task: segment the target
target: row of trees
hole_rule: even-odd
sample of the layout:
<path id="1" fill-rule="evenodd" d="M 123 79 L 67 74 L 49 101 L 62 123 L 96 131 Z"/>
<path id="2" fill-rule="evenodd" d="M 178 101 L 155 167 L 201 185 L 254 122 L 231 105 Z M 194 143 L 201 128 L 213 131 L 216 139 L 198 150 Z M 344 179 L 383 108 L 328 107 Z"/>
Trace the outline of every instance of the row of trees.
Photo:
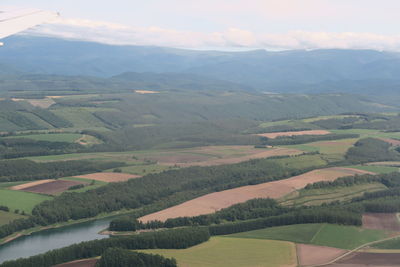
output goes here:
<path id="1" fill-rule="evenodd" d="M 17 160 L 4 160 L 0 161 L 0 182 L 19 181 L 34 180 L 51 179 L 56 178 L 76 175 L 100 171 L 117 167 L 124 166 L 126 163 L 116 162 L 106 162 L 84 161 L 77 161 L 77 160 L 53 162 L 39 163 L 30 160 L 22 159 Z"/>
<path id="2" fill-rule="evenodd" d="M 167 259 L 159 255 L 148 254 L 135 252 L 119 248 L 109 248 L 102 254 L 101 259 L 97 262 L 96 267 L 149 267 L 177 267 L 176 259 Z"/>
<path id="3" fill-rule="evenodd" d="M 254 230 L 259 229 L 276 226 L 297 224 L 314 223 L 327 223 L 349 225 L 362 225 L 361 214 L 339 209 L 334 209 L 331 207 L 318 207 L 316 208 L 306 209 L 277 216 L 273 216 L 269 217 L 250 220 L 233 222 L 209 226 L 210 235 L 223 235 Z"/>
<path id="4" fill-rule="evenodd" d="M 317 189 L 327 188 L 342 187 L 352 186 L 357 184 L 374 183 L 381 183 L 388 187 L 396 187 L 400 186 L 400 173 L 396 172 L 391 173 L 376 175 L 368 175 L 370 174 L 352 176 L 339 178 L 333 181 L 322 181 L 311 184 L 308 184 L 305 188 L 306 190 Z"/>
<path id="5" fill-rule="evenodd" d="M 22 157 L 34 156 L 53 155 L 57 154 L 74 153 L 86 150 L 83 146 L 75 143 L 61 142 L 38 141 L 26 138 L 5 138 L 0 140 L 0 158 L 7 159 L 17 158 Z"/>

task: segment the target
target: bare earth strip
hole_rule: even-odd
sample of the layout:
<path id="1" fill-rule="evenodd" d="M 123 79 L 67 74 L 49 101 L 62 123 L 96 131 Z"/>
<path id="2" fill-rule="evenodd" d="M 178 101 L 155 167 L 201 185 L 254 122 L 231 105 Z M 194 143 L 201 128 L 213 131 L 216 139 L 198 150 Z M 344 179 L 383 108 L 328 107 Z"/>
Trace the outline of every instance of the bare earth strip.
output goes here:
<path id="1" fill-rule="evenodd" d="M 41 180 L 27 183 L 18 185 L 16 186 L 11 187 L 10 189 L 15 190 L 20 190 L 31 187 L 37 185 L 48 183 L 53 181 L 55 181 L 51 179 L 47 179 L 45 180 Z"/>
<path id="2" fill-rule="evenodd" d="M 137 175 L 122 173 L 112 173 L 114 172 L 109 173 L 105 172 L 100 172 L 102 173 L 95 173 L 84 175 L 76 176 L 74 177 L 88 179 L 92 180 L 96 180 L 106 182 L 119 182 L 126 181 L 130 179 L 142 177 L 138 175 Z"/>
<path id="3" fill-rule="evenodd" d="M 260 134 L 256 134 L 259 136 L 266 137 L 272 139 L 282 136 L 291 136 L 310 135 L 326 135 L 331 133 L 331 132 L 324 130 L 310 130 L 306 131 L 296 131 L 280 132 L 266 133 Z"/>
<path id="4" fill-rule="evenodd" d="M 367 213 L 363 215 L 362 220 L 362 227 L 368 229 L 377 229 L 395 231 L 400 231 L 400 224 L 396 214 L 394 213 Z"/>
<path id="5" fill-rule="evenodd" d="M 303 188 L 308 184 L 323 181 L 333 181 L 340 177 L 349 176 L 360 174 L 372 173 L 366 171 L 348 168 L 334 167 L 336 168 L 329 168 L 316 170 L 297 176 L 282 180 L 236 188 L 219 192 L 211 193 L 183 203 L 178 205 L 143 217 L 139 219 L 144 222 L 155 220 L 165 221 L 169 218 L 173 218 L 187 216 L 194 216 L 213 213 L 214 212 L 231 206 L 235 204 L 244 202 L 256 198 L 280 198 L 296 190 Z"/>
<path id="6" fill-rule="evenodd" d="M 318 246 L 305 244 L 296 244 L 298 258 L 301 266 L 314 265 L 322 264 L 330 261 L 342 255 L 347 252 L 346 250 L 335 248 L 322 246 Z"/>
<path id="7" fill-rule="evenodd" d="M 400 253 L 368 253 L 358 252 L 345 257 L 334 264 L 326 265 L 328 267 L 396 267 L 400 266 Z"/>
<path id="8" fill-rule="evenodd" d="M 160 92 L 157 91 L 143 90 L 135 90 L 136 93 L 143 94 L 156 94 Z"/>
<path id="9" fill-rule="evenodd" d="M 196 160 L 198 161 L 191 161 L 186 155 L 186 158 L 178 159 L 180 158 L 170 159 L 164 160 L 160 159 L 159 163 L 165 165 L 173 165 L 177 164 L 181 167 L 198 166 L 211 166 L 229 164 L 234 164 L 246 161 L 253 159 L 273 157 L 275 156 L 294 155 L 298 155 L 304 152 L 296 149 L 280 148 L 271 149 L 262 151 L 258 150 L 254 153 L 247 155 L 236 157 L 231 157 L 215 159 L 211 159 L 205 158 L 202 160 L 197 157 Z M 182 162 L 184 160 L 187 162 Z"/>
<path id="10" fill-rule="evenodd" d="M 97 263 L 97 259 L 87 259 L 83 260 L 80 260 L 66 263 L 57 265 L 53 266 L 55 267 L 95 267 L 96 263 Z"/>
<path id="11" fill-rule="evenodd" d="M 24 188 L 19 190 L 23 191 L 43 194 L 54 195 L 63 192 L 69 189 L 70 187 L 81 184 L 85 184 L 85 183 L 77 181 L 57 180 L 52 180 L 52 181 L 29 187 Z"/>

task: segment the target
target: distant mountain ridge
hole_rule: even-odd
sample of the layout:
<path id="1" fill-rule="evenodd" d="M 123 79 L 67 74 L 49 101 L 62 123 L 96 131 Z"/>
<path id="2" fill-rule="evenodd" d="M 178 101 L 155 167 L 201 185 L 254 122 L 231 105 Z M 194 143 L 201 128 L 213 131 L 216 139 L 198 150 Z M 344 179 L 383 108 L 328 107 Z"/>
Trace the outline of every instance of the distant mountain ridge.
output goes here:
<path id="1" fill-rule="evenodd" d="M 138 46 L 115 46 L 89 42 L 73 41 L 52 38 L 25 36 L 14 36 L 6 40 L 6 45 L 0 49 L 0 74 L 6 72 L 3 67 L 8 65 L 10 69 L 32 73 L 45 74 L 72 75 L 106 77 L 116 76 L 125 72 L 147 73 L 147 77 L 165 82 L 167 76 L 176 80 L 176 73 L 190 77 L 190 81 L 196 83 L 207 78 L 211 81 L 225 81 L 244 86 L 246 90 L 251 90 L 292 93 L 313 93 L 336 92 L 371 94 L 381 94 L 383 89 L 386 93 L 395 94 L 399 93 L 400 75 L 400 53 L 382 52 L 370 50 L 329 50 L 268 52 L 264 50 L 258 50 L 243 52 L 198 51 L 170 48 Z M 156 76 L 161 73 L 168 73 L 161 78 Z"/>

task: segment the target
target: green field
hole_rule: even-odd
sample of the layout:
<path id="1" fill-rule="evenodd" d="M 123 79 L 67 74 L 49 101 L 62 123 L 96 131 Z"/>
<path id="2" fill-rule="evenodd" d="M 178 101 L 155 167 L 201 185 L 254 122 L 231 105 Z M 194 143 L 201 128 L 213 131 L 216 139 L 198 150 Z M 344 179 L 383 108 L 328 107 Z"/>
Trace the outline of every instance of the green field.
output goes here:
<path id="1" fill-rule="evenodd" d="M 303 169 L 313 167 L 321 167 L 326 165 L 327 161 L 323 159 L 323 157 L 322 156 L 317 154 L 318 155 L 305 155 L 298 157 L 291 157 L 276 159 L 275 161 L 279 164 L 283 166 L 286 166 L 295 169 Z"/>
<path id="2" fill-rule="evenodd" d="M 400 249 L 400 238 L 396 238 L 396 239 L 389 240 L 384 242 L 373 245 L 371 246 L 374 248 L 381 249 L 398 250 Z"/>
<path id="3" fill-rule="evenodd" d="M 0 226 L 8 223 L 14 220 L 18 219 L 25 218 L 25 216 L 20 215 L 13 212 L 9 212 L 1 211 L 0 209 Z"/>
<path id="4" fill-rule="evenodd" d="M 105 126 L 103 122 L 102 122 L 97 118 L 89 111 L 85 108 L 80 108 L 76 107 L 78 108 L 65 108 L 55 109 L 51 111 L 58 116 L 63 118 L 71 122 L 72 123 L 74 128 L 83 129 L 95 129 L 99 127 L 101 128 Z"/>
<path id="5" fill-rule="evenodd" d="M 159 249 L 153 250 L 144 250 L 140 252 L 159 254 L 169 258 L 173 257 L 176 259 L 179 267 L 268 267 L 275 267 L 296 265 L 296 257 L 295 246 L 293 243 L 278 241 L 251 239 L 217 237 L 213 237 L 207 242 L 187 249 L 177 250 L 168 250 Z"/>
<path id="6" fill-rule="evenodd" d="M 288 148 L 298 149 L 307 152 L 318 152 L 327 155 L 329 159 L 336 160 L 344 159 L 343 158 L 348 149 L 353 146 L 358 139 L 343 139 L 339 140 L 321 141 L 304 144 L 284 146 Z"/>
<path id="7" fill-rule="evenodd" d="M 284 240 L 288 241 L 325 246 L 347 249 L 352 249 L 369 242 L 385 238 L 390 234 L 382 230 L 371 230 L 353 226 L 345 226 L 329 224 L 300 224 L 298 225 L 294 225 L 274 227 L 229 235 L 229 237 L 239 238 Z"/>
<path id="8" fill-rule="evenodd" d="M 19 181 L 17 182 L 0 182 L 0 188 L 6 188 L 22 184 L 30 182 L 31 181 Z"/>
<path id="9" fill-rule="evenodd" d="M 34 140 L 39 141 L 60 142 L 66 142 L 73 143 L 83 136 L 81 134 L 71 133 L 49 133 L 47 134 L 39 134 L 25 135 L 21 135 L 6 137 L 9 138 L 25 138 Z"/>
<path id="10" fill-rule="evenodd" d="M 340 187 L 317 189 L 303 189 L 299 191 L 294 192 L 286 196 L 279 200 L 280 203 L 285 206 L 298 206 L 305 205 L 309 206 L 314 205 L 318 205 L 335 201 L 346 201 L 361 195 L 365 192 L 372 192 L 387 189 L 383 184 L 377 183 L 370 183 L 366 184 L 361 184 L 350 186 L 344 187 Z"/>
<path id="11" fill-rule="evenodd" d="M 393 138 L 397 139 L 400 138 L 400 132 L 382 132 L 378 130 L 362 129 L 347 129 L 345 130 L 330 130 L 334 133 L 343 134 L 348 133 L 355 134 L 359 134 L 361 138 L 371 137 L 380 138 Z"/>
<path id="12" fill-rule="evenodd" d="M 295 120 L 283 120 L 279 121 L 265 122 L 260 124 L 259 127 L 264 128 L 265 128 L 273 126 L 281 126 L 285 125 L 290 126 L 295 128 L 312 129 L 320 129 L 320 127 L 311 123 L 319 120 L 334 119 L 342 119 L 348 117 L 356 117 L 353 115 L 329 115 L 327 116 L 319 116 L 310 118 Z"/>
<path id="13" fill-rule="evenodd" d="M 3 205 L 9 207 L 11 211 L 17 210 L 23 211 L 28 214 L 30 214 L 34 206 L 46 200 L 52 199 L 52 197 L 28 192 L 10 190 L 6 189 L 0 189 L 0 205 Z"/>

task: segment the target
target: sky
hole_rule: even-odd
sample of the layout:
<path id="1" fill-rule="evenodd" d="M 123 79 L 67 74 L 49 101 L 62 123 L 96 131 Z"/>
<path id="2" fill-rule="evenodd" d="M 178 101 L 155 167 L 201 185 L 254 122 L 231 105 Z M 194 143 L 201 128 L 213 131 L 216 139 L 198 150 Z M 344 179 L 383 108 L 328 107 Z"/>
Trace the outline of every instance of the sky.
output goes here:
<path id="1" fill-rule="evenodd" d="M 56 20 L 28 31 L 28 34 L 55 36 L 71 39 L 85 40 L 120 45 L 148 45 L 198 49 L 212 49 L 227 50 L 260 48 L 271 50 L 337 48 L 350 49 L 369 49 L 393 51 L 400 51 L 400 0 L 229 0 L 147 0 L 143 1 L 133 0 L 39 0 L 32 1 L 22 0 L 0 0 L 0 6 L 28 7 L 60 12 L 61 16 Z"/>

